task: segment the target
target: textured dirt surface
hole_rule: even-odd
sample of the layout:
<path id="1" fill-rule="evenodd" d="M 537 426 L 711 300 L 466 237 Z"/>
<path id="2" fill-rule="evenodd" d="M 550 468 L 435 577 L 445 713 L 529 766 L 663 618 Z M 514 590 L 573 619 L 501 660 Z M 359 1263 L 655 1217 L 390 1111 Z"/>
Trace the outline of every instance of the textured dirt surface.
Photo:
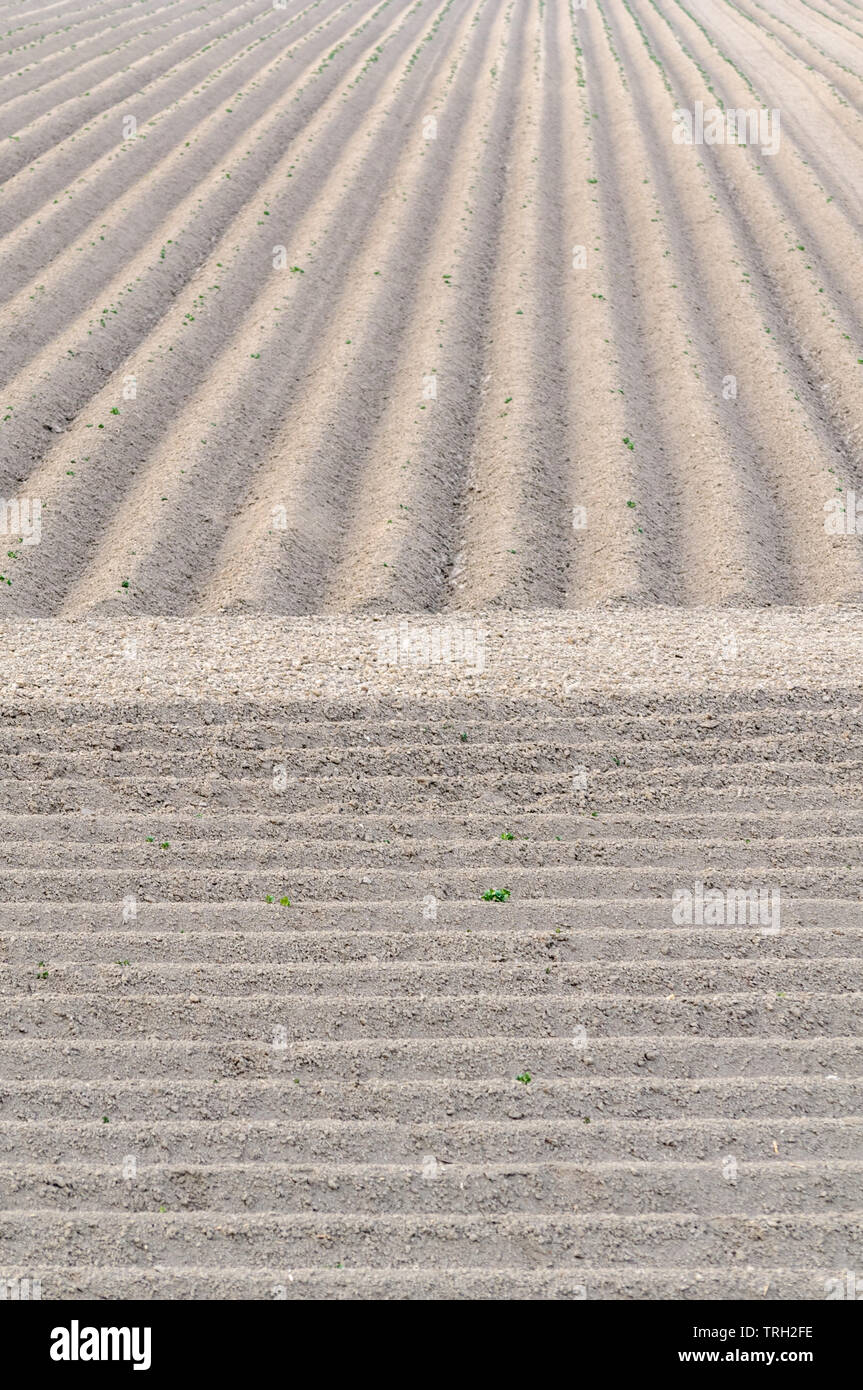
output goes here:
<path id="1" fill-rule="evenodd" d="M 863 831 L 863 554 L 855 520 L 861 473 L 863 9 L 844 0 L 211 0 L 0 0 L 0 1294 L 38 1280 L 43 1298 L 823 1299 L 863 1264 L 863 925 L 859 865 Z M 770 112 L 777 145 L 675 143 L 675 111 L 697 106 Z M 765 911 L 727 914 L 750 891 Z"/>
<path id="2" fill-rule="evenodd" d="M 816 1299 L 860 1264 L 863 1160 L 860 846 L 863 841 L 859 694 L 846 678 L 860 615 L 816 612 L 732 615 L 739 650 L 724 649 L 727 689 L 704 656 L 728 637 L 727 613 L 496 617 L 497 657 L 460 683 L 456 663 L 379 665 L 373 619 L 30 622 L 0 629 L 15 670 L 0 692 L 0 1026 L 0 1215 L 5 1277 L 41 1278 L 43 1297 Z M 779 893 L 780 918 L 675 921 L 674 893 L 698 887 Z M 570 691 L 574 641 L 603 653 Z"/>
<path id="3" fill-rule="evenodd" d="M 863 495 L 859 449 L 863 380 L 860 115 L 863 102 L 863 17 L 853 3 L 572 0 L 328 0 L 84 3 L 2 5 L 0 285 L 0 497 L 42 501 L 41 543 L 3 547 L 0 611 L 16 614 L 416 611 L 576 607 L 605 602 L 733 605 L 857 601 L 863 596 L 860 537 L 825 532 L 825 504 Z M 673 112 L 696 106 L 780 111 L 779 146 L 675 144 Z"/>

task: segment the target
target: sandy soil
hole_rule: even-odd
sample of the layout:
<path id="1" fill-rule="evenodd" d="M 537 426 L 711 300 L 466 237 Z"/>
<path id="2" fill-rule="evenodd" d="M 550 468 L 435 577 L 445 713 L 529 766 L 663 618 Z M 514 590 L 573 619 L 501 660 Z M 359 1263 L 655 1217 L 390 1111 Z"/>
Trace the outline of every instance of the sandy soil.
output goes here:
<path id="1" fill-rule="evenodd" d="M 863 398 L 863 8 L 842 0 L 213 0 L 0 0 L 0 1036 L 0 1279 L 38 1279 L 47 1298 L 820 1298 L 862 1265 L 863 928 L 860 913 L 863 555 L 855 521 Z M 697 106 L 780 115 L 779 142 L 677 144 L 674 113 Z M 752 889 L 781 905 L 781 924 L 674 919 L 674 895 Z"/>
<path id="2" fill-rule="evenodd" d="M 2 648 L 16 655 L 0 691 L 0 1275 L 41 1280 L 43 1298 L 823 1298 L 860 1265 L 862 990 L 860 701 L 854 682 L 863 634 L 859 609 L 482 615 L 457 659 L 435 659 L 446 624 L 370 617 L 32 620 L 0 625 Z M 780 906 L 768 922 L 675 920 L 676 893 L 754 887 Z"/>
<path id="3" fill-rule="evenodd" d="M 41 543 L 3 546 L 0 610 L 12 615 L 287 613 L 579 607 L 609 601 L 730 606 L 859 600 L 863 594 L 860 537 L 826 533 L 824 504 L 862 486 L 859 443 L 863 384 L 860 115 L 863 98 L 863 21 L 855 5 L 743 1 L 739 4 L 467 0 L 267 6 L 256 0 L 1 6 L 8 50 L 0 56 L 2 335 L 0 497 L 42 500 Z M 700 103 L 781 111 L 780 147 L 674 144 L 672 110 Z"/>

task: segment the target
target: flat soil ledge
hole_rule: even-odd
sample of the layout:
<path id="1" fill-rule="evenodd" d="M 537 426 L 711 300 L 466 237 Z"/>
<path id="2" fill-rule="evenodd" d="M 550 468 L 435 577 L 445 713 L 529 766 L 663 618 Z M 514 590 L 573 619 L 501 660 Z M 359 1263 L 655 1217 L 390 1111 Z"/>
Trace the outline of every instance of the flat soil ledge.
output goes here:
<path id="1" fill-rule="evenodd" d="M 648 689 L 685 702 L 688 693 L 852 689 L 863 669 L 863 605 L 826 605 L 766 610 L 652 607 L 602 610 L 383 615 L 356 617 L 255 617 L 92 619 L 30 619 L 0 623 L 0 640 L 5 655 L 0 676 L 0 713 L 10 716 L 19 707 L 55 703 L 180 700 L 278 703 L 283 701 L 412 698 L 538 697 L 554 702 L 601 693 L 611 697 Z"/>

